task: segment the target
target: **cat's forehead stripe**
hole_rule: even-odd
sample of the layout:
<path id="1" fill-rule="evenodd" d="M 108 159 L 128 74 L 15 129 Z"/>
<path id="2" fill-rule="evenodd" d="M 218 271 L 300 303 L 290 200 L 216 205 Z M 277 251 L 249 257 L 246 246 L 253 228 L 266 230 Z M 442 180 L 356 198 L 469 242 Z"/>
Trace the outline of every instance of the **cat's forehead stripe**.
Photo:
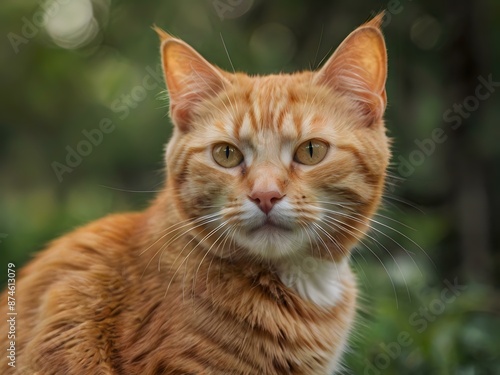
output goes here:
<path id="1" fill-rule="evenodd" d="M 240 128 L 236 138 L 241 139 L 251 139 L 254 133 L 251 122 L 251 118 L 248 112 L 246 112 L 243 116 L 242 124 Z"/>
<path id="2" fill-rule="evenodd" d="M 244 122 L 245 114 L 241 109 L 240 111 L 238 106 L 238 110 L 236 114 L 233 118 L 233 122 L 232 124 L 228 121 L 227 125 L 229 128 L 227 131 L 228 134 L 232 134 L 234 138 L 238 139 L 240 134 L 243 123 Z"/>
<path id="3" fill-rule="evenodd" d="M 294 107 L 298 100 L 296 91 L 291 91 L 291 89 L 285 80 L 280 88 L 280 82 L 275 79 L 271 85 L 269 80 L 264 80 L 256 79 L 255 83 L 250 91 L 246 91 L 238 100 L 238 113 L 233 116 L 232 123 L 232 129 L 228 132 L 233 135 L 236 139 L 249 138 L 254 134 L 263 131 L 273 131 L 280 136 L 286 135 L 295 137 L 299 137 L 303 132 L 303 127 L 308 125 L 302 123 L 303 119 L 300 114 L 301 110 Z M 243 107 L 239 107 L 240 103 Z"/>

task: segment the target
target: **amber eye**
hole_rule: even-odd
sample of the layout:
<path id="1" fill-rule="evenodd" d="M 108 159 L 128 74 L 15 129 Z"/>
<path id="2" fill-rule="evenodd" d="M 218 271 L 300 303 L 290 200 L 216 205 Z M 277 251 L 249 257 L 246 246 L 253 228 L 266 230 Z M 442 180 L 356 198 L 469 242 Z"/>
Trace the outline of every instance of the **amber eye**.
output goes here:
<path id="1" fill-rule="evenodd" d="M 234 146 L 230 144 L 226 143 L 221 143 L 214 146 L 212 153 L 213 157 L 217 164 L 221 166 L 226 168 L 230 168 L 238 166 L 243 160 L 243 156 L 241 152 Z"/>
<path id="2" fill-rule="evenodd" d="M 324 159 L 325 156 L 328 149 L 328 144 L 320 140 L 315 139 L 311 139 L 301 144 L 297 149 L 294 156 L 294 160 L 299 163 L 307 165 L 313 165 L 317 164 Z"/>

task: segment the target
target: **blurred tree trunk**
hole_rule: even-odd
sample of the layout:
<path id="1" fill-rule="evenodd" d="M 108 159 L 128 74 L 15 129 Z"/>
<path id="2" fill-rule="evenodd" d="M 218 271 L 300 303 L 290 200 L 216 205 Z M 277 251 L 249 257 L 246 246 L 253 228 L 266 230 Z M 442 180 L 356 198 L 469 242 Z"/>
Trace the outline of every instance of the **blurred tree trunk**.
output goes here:
<path id="1" fill-rule="evenodd" d="M 488 177 L 478 155 L 474 153 L 475 148 L 471 147 L 472 141 L 470 126 L 479 123 L 482 109 L 480 101 L 477 110 L 471 112 L 467 118 L 462 118 L 463 124 L 457 130 L 449 130 L 451 150 L 448 160 L 453 187 L 453 191 L 450 197 L 455 224 L 457 229 L 461 256 L 462 269 L 466 277 L 476 281 L 487 283 L 491 282 L 492 262 L 491 256 L 490 215 L 489 209 L 491 206 L 487 188 L 489 181 Z M 486 37 L 480 34 L 477 25 L 483 18 L 478 13 L 481 8 L 477 3 L 468 0 L 448 1 L 449 16 L 453 18 L 451 23 L 454 29 L 450 31 L 455 39 L 451 44 L 450 50 L 443 51 L 448 60 L 449 72 L 447 86 L 456 89 L 449 96 L 458 104 L 462 104 L 467 97 L 475 95 L 476 88 L 480 83 L 479 76 L 486 78 L 490 72 L 489 68 L 485 62 L 485 57 L 479 53 L 480 49 L 474 43 Z"/>

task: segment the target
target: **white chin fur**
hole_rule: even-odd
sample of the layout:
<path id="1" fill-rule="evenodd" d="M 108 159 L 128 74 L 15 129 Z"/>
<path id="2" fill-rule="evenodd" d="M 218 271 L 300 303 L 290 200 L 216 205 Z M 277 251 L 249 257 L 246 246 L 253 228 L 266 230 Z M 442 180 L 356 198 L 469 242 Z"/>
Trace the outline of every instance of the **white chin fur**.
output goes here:
<path id="1" fill-rule="evenodd" d="M 278 275 L 284 284 L 298 293 L 303 299 L 311 301 L 320 306 L 329 307 L 336 305 L 341 298 L 344 290 L 344 285 L 342 281 L 348 276 L 349 269 L 348 260 L 345 259 L 338 263 L 330 261 L 317 259 L 308 256 L 298 259 L 283 259 L 280 263 Z"/>
<path id="2" fill-rule="evenodd" d="M 300 252 L 305 246 L 304 240 L 301 235 L 295 232 L 269 232 L 263 231 L 251 236 L 238 238 L 238 242 L 246 248 L 254 255 L 256 255 L 262 259 L 273 260 L 279 260 L 290 257 Z"/>
<path id="3" fill-rule="evenodd" d="M 240 245 L 248 250 L 251 254 L 263 259 L 270 260 L 276 260 L 290 257 L 303 251 L 310 242 L 308 235 L 298 228 L 292 217 L 294 216 L 292 208 L 288 202 L 284 201 L 279 203 L 274 207 L 271 215 L 276 224 L 286 227 L 296 228 L 293 230 L 285 230 L 265 228 L 249 233 L 246 229 L 236 235 L 236 242 Z M 240 216 L 248 228 L 262 225 L 265 220 L 265 216 L 257 207 L 254 203 L 247 201 L 242 203 Z"/>

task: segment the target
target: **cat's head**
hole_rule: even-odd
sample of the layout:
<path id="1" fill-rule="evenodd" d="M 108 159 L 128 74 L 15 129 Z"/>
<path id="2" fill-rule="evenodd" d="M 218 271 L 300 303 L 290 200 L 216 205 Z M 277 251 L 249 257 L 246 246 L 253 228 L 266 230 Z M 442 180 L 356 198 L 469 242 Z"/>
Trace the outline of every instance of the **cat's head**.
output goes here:
<path id="1" fill-rule="evenodd" d="M 167 149 L 167 185 L 169 192 L 177 196 L 177 207 L 182 219 L 191 219 L 194 227 L 191 232 L 220 255 L 227 255 L 230 250 L 263 259 L 277 259 L 301 253 L 328 259 L 332 257 L 336 260 L 346 255 L 351 247 L 366 232 L 371 217 L 379 204 L 390 154 L 383 119 L 386 102 L 385 86 L 387 70 L 386 51 L 378 17 L 351 33 L 319 71 L 262 76 L 226 72 L 212 65 L 186 43 L 167 34 L 160 30 L 162 61 L 170 99 L 170 113 L 175 128 Z"/>

